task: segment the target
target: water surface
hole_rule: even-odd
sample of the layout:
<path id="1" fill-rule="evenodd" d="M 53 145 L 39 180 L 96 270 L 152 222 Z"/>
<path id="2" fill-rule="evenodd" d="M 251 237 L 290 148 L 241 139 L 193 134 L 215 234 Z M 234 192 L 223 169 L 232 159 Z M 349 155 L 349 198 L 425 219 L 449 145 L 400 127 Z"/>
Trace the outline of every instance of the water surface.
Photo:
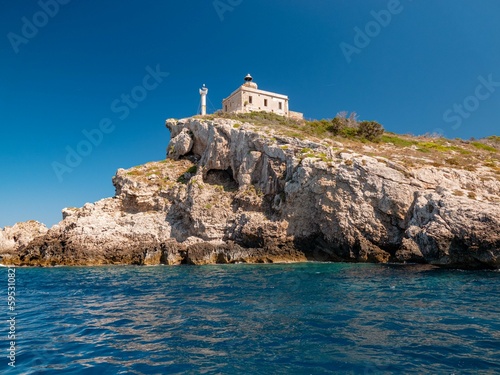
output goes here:
<path id="1" fill-rule="evenodd" d="M 419 266 L 389 266 L 385 265 L 308 263 L 289 265 L 237 265 L 158 267 L 17 268 L 17 348 L 16 369 L 7 373 L 74 374 L 352 374 L 394 373 L 417 374 L 500 374 L 500 273 L 493 271 L 472 271 L 442 270 Z M 9 370 L 6 358 L 0 361 L 0 371 Z M 2 278 L 7 288 L 7 270 L 2 268 Z M 5 339 L 3 345 L 7 354 L 9 342 Z M 0 303 L 7 306 L 5 292 Z M 5 323 L 5 338 L 9 326 Z"/>

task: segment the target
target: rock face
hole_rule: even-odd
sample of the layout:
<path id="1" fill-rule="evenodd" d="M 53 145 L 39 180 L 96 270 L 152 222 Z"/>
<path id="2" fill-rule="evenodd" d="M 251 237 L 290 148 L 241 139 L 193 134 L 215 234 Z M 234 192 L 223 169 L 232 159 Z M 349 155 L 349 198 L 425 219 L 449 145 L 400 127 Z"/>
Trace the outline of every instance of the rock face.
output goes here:
<path id="1" fill-rule="evenodd" d="M 20 247 L 23 247 L 27 245 L 34 239 L 47 233 L 48 229 L 45 225 L 35 221 L 27 221 L 29 222 L 18 223 L 11 227 L 7 227 L 0 231 L 0 254 L 10 254 L 14 255 Z"/>
<path id="2" fill-rule="evenodd" d="M 343 149 L 341 144 L 332 145 L 284 136 L 270 130 L 232 120 L 191 118 L 182 120 L 166 120 L 171 136 L 167 159 L 126 170 L 120 169 L 114 178 L 115 196 L 83 207 L 63 210 L 63 220 L 49 230 L 36 227 L 29 235 L 14 237 L 7 229 L 0 233 L 0 248 L 4 264 L 34 265 L 159 264 L 199 264 L 245 262 L 345 261 L 354 262 L 416 262 L 448 267 L 473 268 L 500 268 L 500 182 L 487 173 L 429 166 L 410 168 L 384 158 L 369 156 Z M 472 190 L 475 195 L 458 193 Z"/>

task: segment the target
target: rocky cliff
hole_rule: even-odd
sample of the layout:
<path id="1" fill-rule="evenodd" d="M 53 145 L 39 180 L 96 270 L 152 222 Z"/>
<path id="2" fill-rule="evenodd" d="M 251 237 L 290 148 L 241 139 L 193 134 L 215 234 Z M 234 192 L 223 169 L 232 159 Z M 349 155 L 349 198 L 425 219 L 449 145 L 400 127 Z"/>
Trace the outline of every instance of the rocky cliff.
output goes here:
<path id="1" fill-rule="evenodd" d="M 500 268 L 500 183 L 497 170 L 486 166 L 468 170 L 455 166 L 437 166 L 435 162 L 403 162 L 415 149 L 386 145 L 381 153 L 380 146 L 360 143 L 357 149 L 336 140 L 301 137 L 281 129 L 229 119 L 205 117 L 166 121 L 171 134 L 167 159 L 124 170 L 120 168 L 113 180 L 116 196 L 77 208 L 63 209 L 63 221 L 48 230 L 38 224 L 18 224 L 18 228 L 7 228 L 0 232 L 0 253 L 4 264 L 30 265 L 171 264 L 198 264 L 244 262 L 331 261 L 367 262 L 414 262 L 461 268 Z"/>

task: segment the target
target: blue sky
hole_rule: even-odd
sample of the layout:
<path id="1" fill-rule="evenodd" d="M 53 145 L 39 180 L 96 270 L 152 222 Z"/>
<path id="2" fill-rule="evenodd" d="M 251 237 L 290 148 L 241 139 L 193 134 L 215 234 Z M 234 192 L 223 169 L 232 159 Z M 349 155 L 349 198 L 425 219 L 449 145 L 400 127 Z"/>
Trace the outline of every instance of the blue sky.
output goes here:
<path id="1" fill-rule="evenodd" d="M 198 89 L 204 82 L 209 89 L 209 112 L 221 107 L 221 100 L 239 86 L 247 73 L 251 73 L 260 88 L 289 95 L 292 110 L 304 112 L 307 118 L 331 118 L 341 110 L 356 111 L 362 119 L 379 121 L 391 132 L 418 134 L 437 132 L 451 138 L 476 138 L 499 133 L 500 117 L 500 2 L 496 0 L 421 0 L 359 1 L 349 0 L 279 1 L 249 0 L 119 1 L 91 2 L 79 0 L 4 1 L 0 7 L 0 117 L 2 133 L 0 140 L 0 227 L 31 219 L 52 225 L 61 220 L 61 208 L 81 205 L 114 195 L 111 179 L 116 170 L 164 158 L 169 135 L 164 126 L 165 118 L 196 115 L 199 104 Z"/>

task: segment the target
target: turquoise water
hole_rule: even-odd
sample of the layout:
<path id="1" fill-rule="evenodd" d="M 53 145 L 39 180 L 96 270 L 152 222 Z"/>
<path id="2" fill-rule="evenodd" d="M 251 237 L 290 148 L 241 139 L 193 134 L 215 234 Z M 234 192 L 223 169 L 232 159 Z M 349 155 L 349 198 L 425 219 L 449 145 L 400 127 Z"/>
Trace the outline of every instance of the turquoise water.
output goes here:
<path id="1" fill-rule="evenodd" d="M 16 367 L 12 370 L 5 355 L 0 356 L 0 373 L 20 374 L 325 374 L 329 373 L 350 374 L 489 374 L 500 373 L 500 273 L 492 271 L 463 271 L 431 269 L 419 266 L 391 266 L 360 264 L 308 264 L 290 265 L 245 265 L 157 267 L 16 268 Z M 2 267 L 1 272 L 5 286 L 1 302 L 7 316 L 7 269 Z M 4 353 L 8 353 L 7 320 L 2 334 Z"/>

